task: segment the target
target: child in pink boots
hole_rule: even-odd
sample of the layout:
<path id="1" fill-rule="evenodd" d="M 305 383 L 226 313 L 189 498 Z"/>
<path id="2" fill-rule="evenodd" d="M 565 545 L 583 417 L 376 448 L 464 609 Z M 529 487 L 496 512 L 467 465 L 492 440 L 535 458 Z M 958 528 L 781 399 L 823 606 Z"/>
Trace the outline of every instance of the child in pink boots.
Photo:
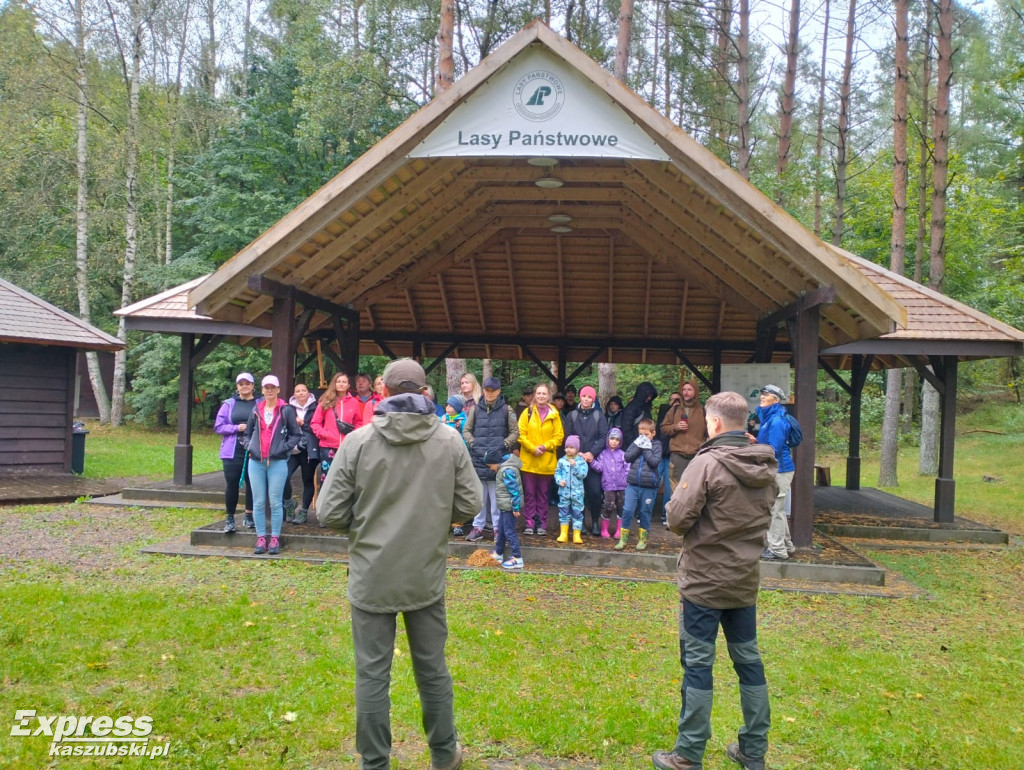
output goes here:
<path id="1" fill-rule="evenodd" d="M 619 428 L 612 428 L 608 433 L 606 441 L 606 449 L 590 463 L 591 468 L 601 473 L 602 489 L 604 493 L 604 501 L 601 517 L 601 538 L 620 538 L 624 497 L 628 479 L 629 465 L 626 461 L 624 452 L 621 447 L 622 433 Z M 614 534 L 609 531 L 611 516 L 615 517 L 615 530 Z"/>

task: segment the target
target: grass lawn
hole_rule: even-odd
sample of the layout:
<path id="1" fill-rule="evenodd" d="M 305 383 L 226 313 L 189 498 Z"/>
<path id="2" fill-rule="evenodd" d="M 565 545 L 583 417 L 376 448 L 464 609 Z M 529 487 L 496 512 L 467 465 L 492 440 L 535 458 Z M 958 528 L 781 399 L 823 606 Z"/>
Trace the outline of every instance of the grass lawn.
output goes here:
<path id="1" fill-rule="evenodd" d="M 177 433 L 172 429 L 154 429 L 133 425 L 117 428 L 101 425 L 96 421 L 88 421 L 86 427 L 90 432 L 86 439 L 86 450 L 84 476 L 90 478 L 145 476 L 155 479 L 170 479 L 173 474 L 174 448 L 177 441 Z M 222 469 L 219 457 L 220 437 L 209 430 L 198 428 L 192 432 L 193 456 L 193 472 L 198 474 Z"/>
<path id="2" fill-rule="evenodd" d="M 151 716 L 157 742 L 169 742 L 168 768 L 356 768 L 350 624 L 344 565 L 313 566 L 281 561 L 192 560 L 140 555 L 137 546 L 185 532 L 210 514 L 177 510 L 143 511 L 68 505 L 0 509 L 6 537 L 0 539 L 0 687 L 10 724 L 16 709 L 35 709 L 39 715 Z M 1024 542 L 1017 536 L 1009 548 L 968 551 L 880 551 L 867 554 L 930 592 L 927 598 L 895 600 L 764 591 L 760 599 L 760 640 L 772 696 L 773 718 L 768 765 L 779 770 L 946 770 L 954 767 L 1014 770 L 1024 767 L 1024 633 Z M 456 717 L 468 754 L 464 768 L 648 768 L 650 752 L 673 745 L 680 686 L 674 586 L 516 574 L 488 570 L 449 572 L 449 659 L 456 684 Z M 1024 533 L 1020 498 L 1024 443 L 1018 430 L 1013 438 L 969 433 L 958 442 L 958 496 L 979 520 Z M 393 688 L 394 768 L 429 767 L 405 639 L 398 637 Z M 705 768 L 736 768 L 723 754 L 741 720 L 734 677 L 722 644 L 716 665 L 717 695 Z M 0 729 L 0 768 L 57 766 L 45 737 L 14 737 Z M 899 493 L 930 500 L 930 480 L 914 481 L 907 470 Z M 152 767 L 155 760 L 70 760 L 83 766 Z M 973 484 L 974 473 L 991 473 L 1004 481 Z"/>

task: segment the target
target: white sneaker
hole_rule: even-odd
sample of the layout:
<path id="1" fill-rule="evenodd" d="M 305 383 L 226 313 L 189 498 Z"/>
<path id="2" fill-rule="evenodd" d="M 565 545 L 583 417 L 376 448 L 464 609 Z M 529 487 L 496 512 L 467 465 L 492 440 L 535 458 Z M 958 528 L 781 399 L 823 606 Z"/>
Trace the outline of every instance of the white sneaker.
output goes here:
<path id="1" fill-rule="evenodd" d="M 503 561 L 504 557 L 496 552 L 490 552 L 490 554 L 491 558 L 500 563 Z"/>
<path id="2" fill-rule="evenodd" d="M 544 528 L 538 528 L 535 533 L 539 536 L 543 536 L 547 534 L 546 529 Z"/>
<path id="3" fill-rule="evenodd" d="M 505 569 L 513 570 L 518 569 L 523 569 L 524 565 L 524 562 L 522 558 L 512 557 L 502 562 L 501 566 Z"/>

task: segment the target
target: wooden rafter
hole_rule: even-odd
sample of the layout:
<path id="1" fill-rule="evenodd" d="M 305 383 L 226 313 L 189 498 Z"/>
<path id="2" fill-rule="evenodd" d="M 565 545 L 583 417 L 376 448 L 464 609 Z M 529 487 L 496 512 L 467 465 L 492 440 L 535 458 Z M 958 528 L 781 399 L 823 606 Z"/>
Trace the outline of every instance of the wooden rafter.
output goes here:
<path id="1" fill-rule="evenodd" d="M 437 276 L 437 282 L 442 304 L 447 321 L 449 331 L 454 331 L 454 325 L 452 320 L 452 316 L 444 284 L 443 276 L 439 273 Z"/>
<path id="2" fill-rule="evenodd" d="M 718 316 L 715 336 L 720 339 L 721 336 L 727 309 L 727 303 L 724 301 L 720 301 Z"/>
<path id="3" fill-rule="evenodd" d="M 679 337 L 682 338 L 685 332 L 689 290 L 689 280 L 684 278 L 683 285 L 683 289 L 680 308 L 680 313 L 678 333 Z"/>
<path id="4" fill-rule="evenodd" d="M 477 268 L 477 260 L 474 255 L 469 261 L 479 316 L 481 331 L 486 332 L 486 319 Z"/>
<path id="5" fill-rule="evenodd" d="M 372 305 L 368 305 L 364 308 L 369 322 L 369 329 L 373 330 L 377 329 L 378 325 L 375 318 L 373 314 L 373 309 Z"/>
<path id="6" fill-rule="evenodd" d="M 645 337 L 649 334 L 649 326 L 650 306 L 653 272 L 653 257 L 648 256 L 646 270 L 646 274 L 644 298 L 643 333 Z"/>
<path id="7" fill-rule="evenodd" d="M 514 328 L 517 333 L 520 331 L 520 325 L 518 307 L 518 295 L 515 280 L 515 274 L 513 268 L 511 239 L 505 238 L 505 248 L 509 286 L 509 298 L 513 314 Z"/>
<path id="8" fill-rule="evenodd" d="M 406 289 L 404 293 L 413 327 L 414 331 L 419 329 L 419 325 L 416 314 L 414 301 L 411 289 Z"/>
<path id="9" fill-rule="evenodd" d="M 613 331 L 614 297 L 614 282 L 615 272 L 614 268 L 615 250 L 615 241 L 614 237 L 609 237 L 608 268 L 607 276 L 608 278 L 608 296 L 607 319 L 607 332 L 610 336 Z"/>

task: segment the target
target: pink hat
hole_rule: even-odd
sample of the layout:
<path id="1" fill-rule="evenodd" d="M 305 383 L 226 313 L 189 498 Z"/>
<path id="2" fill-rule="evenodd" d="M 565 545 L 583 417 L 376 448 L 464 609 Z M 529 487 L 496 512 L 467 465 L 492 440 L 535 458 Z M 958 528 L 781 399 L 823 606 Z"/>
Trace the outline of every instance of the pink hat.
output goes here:
<path id="1" fill-rule="evenodd" d="M 580 396 L 590 396 L 591 398 L 596 400 L 597 395 L 595 389 L 591 386 L 584 386 L 579 393 Z"/>

